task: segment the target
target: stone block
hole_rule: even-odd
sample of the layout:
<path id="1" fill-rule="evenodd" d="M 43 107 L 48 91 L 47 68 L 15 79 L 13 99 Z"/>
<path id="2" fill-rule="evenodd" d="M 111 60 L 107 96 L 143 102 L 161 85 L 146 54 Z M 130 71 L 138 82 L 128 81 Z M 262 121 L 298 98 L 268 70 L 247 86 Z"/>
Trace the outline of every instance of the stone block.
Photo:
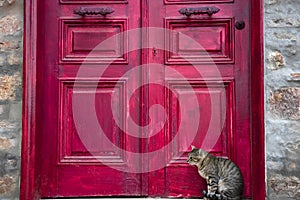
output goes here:
<path id="1" fill-rule="evenodd" d="M 269 5 L 272 5 L 277 3 L 277 0 L 265 0 L 265 3 Z"/>
<path id="2" fill-rule="evenodd" d="M 5 157 L 5 161 L 4 166 L 6 172 L 10 174 L 11 173 L 17 171 L 19 167 L 18 162 L 19 164 L 19 160 L 18 156 L 8 153 L 7 153 Z"/>
<path id="3" fill-rule="evenodd" d="M 14 3 L 16 1 L 14 0 L 0 0 L 0 7 L 2 7 L 7 4 L 10 5 Z"/>
<path id="4" fill-rule="evenodd" d="M 291 176 L 285 176 L 278 174 L 270 174 L 269 180 L 268 183 L 269 190 L 270 193 L 269 199 L 273 199 L 270 197 L 274 196 L 282 198 L 288 198 L 299 199 L 300 197 L 300 182 L 299 177 Z"/>
<path id="5" fill-rule="evenodd" d="M 10 54 L 9 54 L 7 58 L 7 61 L 9 65 L 20 65 L 22 61 L 21 59 L 23 58 L 18 54 L 19 53 L 14 52 Z"/>
<path id="6" fill-rule="evenodd" d="M 291 162 L 300 161 L 299 157 L 300 153 L 300 149 L 297 150 L 299 138 L 300 123 L 297 121 L 281 120 L 275 119 L 270 121 L 270 116 L 267 116 L 266 125 L 266 153 L 267 161 L 280 162 L 285 162 L 288 157 Z"/>
<path id="7" fill-rule="evenodd" d="M 292 28 L 267 28 L 265 31 L 265 46 L 266 48 L 265 55 L 269 64 L 270 62 L 269 60 L 271 56 L 275 57 L 277 55 L 276 54 L 280 53 L 283 58 L 284 56 L 284 65 L 289 66 L 299 59 L 297 57 L 297 52 L 299 52 L 300 50 L 300 46 L 299 48 L 298 42 L 300 39 L 300 35 L 299 30 Z"/>
<path id="8" fill-rule="evenodd" d="M 269 110 L 273 115 L 278 117 L 278 118 L 294 120 L 300 120 L 300 88 L 296 87 L 288 87 L 286 88 L 282 88 L 277 90 L 273 92 L 269 98 L 268 102 L 269 104 Z"/>
<path id="9" fill-rule="evenodd" d="M 0 19 L 0 33 L 4 35 L 13 35 L 20 31 L 21 31 L 22 24 L 20 20 L 17 16 L 12 15 L 8 15 Z"/>
<path id="10" fill-rule="evenodd" d="M 291 80 L 290 78 L 290 81 L 300 82 L 300 73 L 291 73 L 290 76 Z"/>
<path id="11" fill-rule="evenodd" d="M 0 157 L 2 162 L 0 164 L 0 176 L 3 176 L 7 174 L 11 174 L 16 172 L 19 168 L 19 156 L 16 155 L 11 153 L 7 152 L 7 150 L 0 150 Z"/>
<path id="12" fill-rule="evenodd" d="M 6 120 L 2 120 L 1 122 L 0 120 L 0 134 L 5 134 L 12 133 L 16 134 L 15 132 L 19 130 L 20 128 L 20 122 L 15 122 L 13 123 Z"/>
<path id="13" fill-rule="evenodd" d="M 4 54 L 0 54 L 0 67 L 5 65 L 6 63 L 6 55 Z"/>
<path id="14" fill-rule="evenodd" d="M 278 159 L 277 159 L 273 161 L 269 161 L 268 159 L 267 164 L 267 169 L 269 170 L 273 170 L 280 171 L 284 169 L 284 163 Z"/>
<path id="15" fill-rule="evenodd" d="M 12 147 L 15 147 L 15 140 L 7 138 L 8 137 L 0 137 L 0 150 L 8 150 Z"/>
<path id="16" fill-rule="evenodd" d="M 2 177 L 0 177 L 0 195 L 4 195 L 10 193 L 15 190 L 15 189 L 17 186 L 17 178 L 16 176 L 12 176 L 6 175 Z"/>
<path id="17" fill-rule="evenodd" d="M 21 122 L 22 118 L 21 120 L 22 116 L 22 102 L 18 102 L 16 103 L 10 104 L 9 115 L 9 120 L 12 121 Z"/>
<path id="18" fill-rule="evenodd" d="M 297 14 L 297 9 L 299 9 L 299 1 L 297 0 L 265 0 L 265 8 L 266 16 L 272 15 L 273 13 L 276 17 L 276 14 L 282 16 L 287 17 L 291 17 L 295 18 L 299 17 Z"/>
<path id="19" fill-rule="evenodd" d="M 275 16 L 271 18 L 266 21 L 266 25 L 270 27 L 283 28 L 299 28 L 300 26 L 300 18 L 294 17 L 278 16 L 278 14 L 275 18 Z"/>
<path id="20" fill-rule="evenodd" d="M 5 0 L 7 1 L 9 5 L 13 4 L 16 0 Z"/>
<path id="21" fill-rule="evenodd" d="M 276 70 L 282 68 L 284 65 L 284 58 L 280 52 L 276 51 L 275 52 L 271 52 L 269 56 L 269 60 L 271 64 L 272 65 L 269 65 L 272 70 Z"/>
<path id="22" fill-rule="evenodd" d="M 9 75 L 4 75 L 0 76 L 0 101 L 13 100 L 15 100 L 16 95 L 15 92 L 17 89 L 17 88 L 21 86 L 21 76 L 18 72 L 11 76 Z"/>
<path id="23" fill-rule="evenodd" d="M 285 33 L 277 32 L 278 31 L 274 32 L 274 36 L 278 39 L 285 40 L 289 40 L 293 42 L 295 42 L 297 39 L 298 38 L 294 35 L 290 33 Z"/>
<path id="24" fill-rule="evenodd" d="M 3 52 L 14 50 L 20 49 L 20 46 L 19 41 L 12 41 L 6 40 L 4 41 L 0 41 L 0 51 Z"/>
<path id="25" fill-rule="evenodd" d="M 3 104 L 1 105 L 0 106 L 0 118 L 1 120 L 6 119 L 8 119 L 9 118 L 10 106 L 9 104 Z"/>

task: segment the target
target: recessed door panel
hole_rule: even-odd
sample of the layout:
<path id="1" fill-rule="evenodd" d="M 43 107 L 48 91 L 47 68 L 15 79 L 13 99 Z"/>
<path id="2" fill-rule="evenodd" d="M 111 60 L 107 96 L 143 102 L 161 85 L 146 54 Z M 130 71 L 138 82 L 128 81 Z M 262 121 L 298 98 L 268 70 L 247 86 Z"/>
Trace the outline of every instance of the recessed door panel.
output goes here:
<path id="1" fill-rule="evenodd" d="M 234 130 L 231 129 L 233 123 L 232 108 L 233 102 L 234 90 L 232 81 L 221 83 L 196 81 L 188 82 L 192 86 L 190 87 L 185 83 L 178 81 L 169 82 L 169 86 L 175 93 L 169 93 L 167 98 L 170 111 L 170 122 L 168 132 L 170 138 L 175 138 L 178 129 L 181 128 L 186 131 L 178 135 L 177 140 L 170 151 L 171 155 L 171 163 L 179 166 L 180 164 L 186 167 L 188 166 L 186 162 L 188 153 L 191 149 L 191 144 L 198 147 L 204 146 L 206 150 L 216 155 L 230 158 L 234 148 L 233 136 Z M 198 130 L 194 136 L 192 142 L 188 142 L 186 135 L 187 133 L 193 134 L 193 127 L 190 127 L 190 121 L 195 119 L 194 118 L 193 112 L 199 112 L 200 118 Z M 195 107 L 181 106 L 177 103 L 178 99 L 190 99 L 196 97 L 199 103 L 199 111 L 195 110 Z M 179 117 L 175 117 L 173 116 L 181 116 Z"/>
<path id="2" fill-rule="evenodd" d="M 95 64 L 110 63 L 112 62 L 117 63 L 127 63 L 127 53 L 124 53 L 127 46 L 127 38 L 120 34 L 127 30 L 127 19 L 109 19 L 111 20 L 103 19 L 90 19 L 86 20 L 70 19 L 61 19 L 61 26 L 62 32 L 60 41 L 61 45 L 61 63 L 69 64 L 78 63 L 91 63 Z M 101 43 L 105 43 L 105 45 L 100 45 Z M 111 37 L 115 35 L 118 36 Z"/>
<path id="3" fill-rule="evenodd" d="M 60 0 L 60 3 L 65 4 L 96 4 L 94 3 L 101 4 L 115 4 L 124 3 L 128 3 L 128 1 L 126 0 L 85 0 L 87 1 L 81 0 Z"/>
<path id="4" fill-rule="evenodd" d="M 120 124 L 120 128 L 115 122 L 111 112 L 111 107 L 116 108 L 115 112 L 118 117 L 118 121 L 123 122 L 126 115 L 124 100 L 125 82 L 118 83 L 114 80 L 101 81 L 95 89 L 94 86 L 97 82 L 83 82 L 77 81 L 75 85 L 75 80 L 61 80 L 60 91 L 60 113 L 60 127 L 59 136 L 60 140 L 59 147 L 60 156 L 59 164 L 71 165 L 76 164 L 91 164 L 89 165 L 108 163 L 111 165 L 126 165 L 126 158 L 124 152 L 116 150 L 112 145 L 113 144 L 122 149 L 126 149 L 126 138 L 122 130 L 125 130 L 124 124 Z M 78 133 L 75 120 L 73 117 L 73 105 L 72 107 L 73 97 L 85 100 L 90 96 L 95 96 L 95 112 L 99 113 L 98 119 L 103 131 L 106 134 L 102 134 L 98 132 L 90 132 Z M 90 114 L 91 113 L 85 112 L 82 117 L 89 118 Z M 107 143 L 105 139 L 109 139 L 111 143 Z"/>
<path id="5" fill-rule="evenodd" d="M 179 19 L 166 19 L 166 27 L 172 31 L 168 33 L 170 33 L 167 38 L 167 46 L 168 44 L 171 51 L 167 53 L 167 57 L 166 64 L 189 64 L 188 62 L 195 64 L 200 63 L 233 63 L 233 55 L 234 50 L 232 32 L 232 19 L 189 19 L 185 20 Z"/>
<path id="6" fill-rule="evenodd" d="M 220 3 L 232 3 L 235 1 L 233 0 L 164 0 L 165 2 L 165 4 L 203 4 Z"/>

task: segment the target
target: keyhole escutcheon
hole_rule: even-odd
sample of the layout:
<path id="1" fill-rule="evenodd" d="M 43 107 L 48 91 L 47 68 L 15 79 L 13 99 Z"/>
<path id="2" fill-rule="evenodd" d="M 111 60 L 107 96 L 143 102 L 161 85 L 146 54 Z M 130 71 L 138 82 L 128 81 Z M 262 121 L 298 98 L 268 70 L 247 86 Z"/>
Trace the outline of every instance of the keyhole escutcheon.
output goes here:
<path id="1" fill-rule="evenodd" d="M 235 24 L 236 29 L 240 30 L 244 29 L 246 25 L 244 21 L 237 21 Z"/>

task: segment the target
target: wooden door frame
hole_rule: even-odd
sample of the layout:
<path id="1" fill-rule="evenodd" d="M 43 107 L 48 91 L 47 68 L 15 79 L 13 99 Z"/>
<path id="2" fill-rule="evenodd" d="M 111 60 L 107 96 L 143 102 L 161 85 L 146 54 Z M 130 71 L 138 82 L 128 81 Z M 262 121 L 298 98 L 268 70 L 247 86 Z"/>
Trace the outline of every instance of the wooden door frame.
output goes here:
<path id="1" fill-rule="evenodd" d="M 36 74 L 37 67 L 36 63 L 37 33 L 37 0 L 24 0 L 24 25 L 23 78 L 23 112 L 22 121 L 23 125 L 22 136 L 21 172 L 20 193 L 20 200 L 30 200 L 40 198 L 39 191 L 36 185 L 35 163 L 36 155 L 35 143 L 36 133 L 36 97 L 37 93 L 36 86 L 37 79 Z M 264 54 L 264 30 L 263 25 L 264 13 L 263 0 L 251 0 L 251 10 L 256 11 L 251 13 L 250 23 L 251 37 L 250 39 L 251 59 L 250 63 L 251 71 L 251 142 L 252 160 L 255 160 L 255 166 L 251 166 L 251 174 L 255 174 L 251 180 L 253 200 L 260 200 L 265 199 L 266 192 L 265 189 L 265 161 L 264 138 Z"/>

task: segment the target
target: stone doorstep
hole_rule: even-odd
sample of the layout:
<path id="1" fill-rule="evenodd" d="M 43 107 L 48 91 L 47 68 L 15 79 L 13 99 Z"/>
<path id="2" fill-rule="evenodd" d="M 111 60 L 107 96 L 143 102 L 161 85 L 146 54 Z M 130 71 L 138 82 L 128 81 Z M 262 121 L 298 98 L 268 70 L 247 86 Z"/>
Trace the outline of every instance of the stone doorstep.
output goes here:
<path id="1" fill-rule="evenodd" d="M 57 199 L 41 199 L 44 200 L 66 200 L 68 199 L 73 200 L 71 199 L 76 200 L 82 200 L 80 199 L 85 200 L 121 200 L 119 199 L 128 200 L 147 200 L 145 199 L 150 200 L 167 200 L 184 199 L 182 198 L 158 198 L 160 197 L 154 198 L 141 197 L 139 198 L 131 198 L 127 197 L 111 198 L 103 197 L 105 198 L 73 198 Z M 192 199 L 203 200 L 201 199 L 193 198 L 189 198 L 187 199 L 194 200 Z"/>
<path id="2" fill-rule="evenodd" d="M 204 199 L 194 198 L 175 198 L 177 197 L 173 198 L 158 198 L 160 197 L 154 198 L 147 198 L 143 197 L 137 198 L 131 198 L 127 197 L 121 198 L 122 197 L 118 198 L 109 198 L 106 197 L 102 198 L 71 198 L 55 199 L 57 198 L 53 199 L 41 199 L 44 200 L 85 200 L 89 199 L 96 200 L 121 200 L 119 199 L 126 200 L 178 200 L 182 199 L 191 200 L 202 200 Z M 250 199 L 242 199 L 245 200 L 252 200 Z"/>
<path id="3" fill-rule="evenodd" d="M 57 198 L 53 199 L 40 199 L 43 200 L 85 200 L 89 199 L 96 200 L 121 200 L 119 199 L 124 200 L 169 200 L 184 199 L 182 198 L 158 198 L 160 197 L 155 198 L 151 198 L 143 197 L 138 198 L 122 197 L 124 198 L 120 197 L 119 198 L 117 197 L 113 197 L 115 198 L 111 197 L 95 198 L 90 197 L 92 198 L 71 198 L 55 199 Z M 201 200 L 203 199 L 191 198 L 187 198 L 190 200 L 197 199 L 197 200 Z"/>

